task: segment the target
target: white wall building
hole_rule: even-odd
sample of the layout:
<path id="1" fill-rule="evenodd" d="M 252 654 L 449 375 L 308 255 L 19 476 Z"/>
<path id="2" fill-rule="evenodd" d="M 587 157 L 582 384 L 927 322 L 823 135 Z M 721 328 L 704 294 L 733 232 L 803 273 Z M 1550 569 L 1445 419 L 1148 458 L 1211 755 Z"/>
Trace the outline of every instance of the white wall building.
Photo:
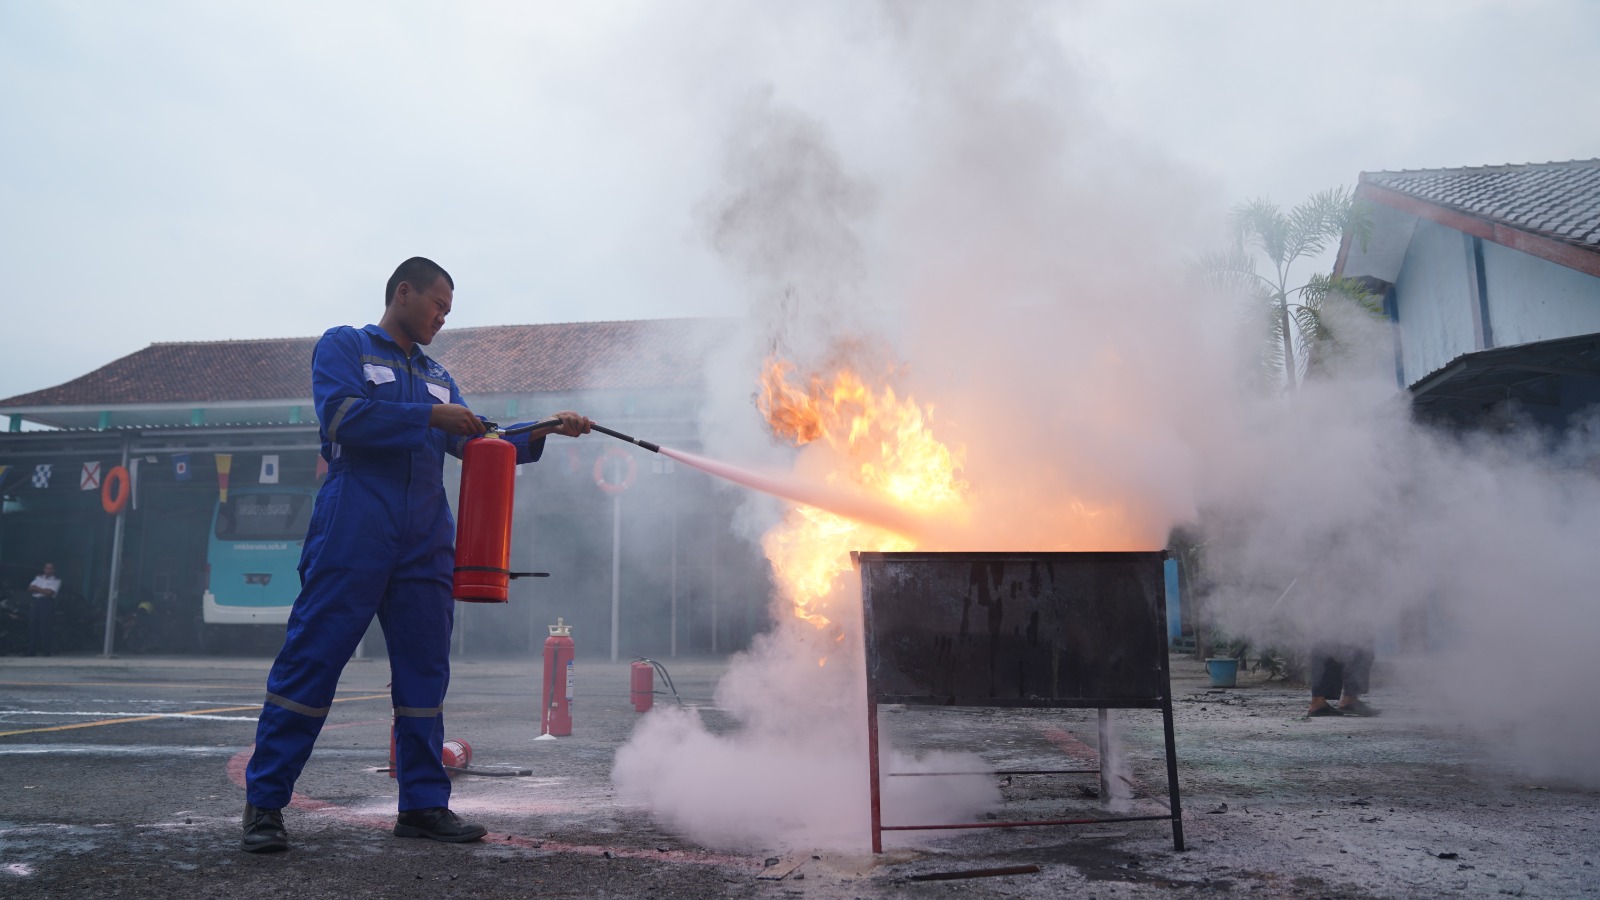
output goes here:
<path id="1" fill-rule="evenodd" d="M 1474 424 L 1514 407 L 1539 422 L 1561 427 L 1574 412 L 1600 401 L 1600 159 L 1554 163 L 1390 172 L 1362 173 L 1356 194 L 1371 213 L 1375 230 L 1364 247 L 1346 234 L 1335 273 L 1365 279 L 1384 297 L 1385 311 L 1396 324 L 1396 373 L 1401 386 L 1410 389 L 1420 415 Z"/>

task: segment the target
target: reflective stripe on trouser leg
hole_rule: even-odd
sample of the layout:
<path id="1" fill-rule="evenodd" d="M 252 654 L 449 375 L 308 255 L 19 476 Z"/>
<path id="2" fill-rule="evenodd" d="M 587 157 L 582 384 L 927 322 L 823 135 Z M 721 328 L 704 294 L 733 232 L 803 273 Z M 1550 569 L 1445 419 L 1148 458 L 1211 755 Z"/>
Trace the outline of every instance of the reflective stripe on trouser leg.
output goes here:
<path id="1" fill-rule="evenodd" d="M 453 602 L 447 580 L 394 580 L 377 612 L 385 637 L 391 667 L 400 811 L 449 805 L 450 781 L 441 761 L 444 727 L 441 709 L 448 684 L 450 637 L 453 619 Z"/>
<path id="2" fill-rule="evenodd" d="M 339 676 L 376 612 L 384 581 L 383 573 L 331 571 L 313 565 L 306 568 L 306 582 L 292 612 L 284 646 L 276 658 L 267 683 L 268 697 L 258 722 L 255 748 L 246 771 L 247 799 L 258 808 L 282 808 L 291 801 L 293 787 L 309 757 L 332 704 Z"/>

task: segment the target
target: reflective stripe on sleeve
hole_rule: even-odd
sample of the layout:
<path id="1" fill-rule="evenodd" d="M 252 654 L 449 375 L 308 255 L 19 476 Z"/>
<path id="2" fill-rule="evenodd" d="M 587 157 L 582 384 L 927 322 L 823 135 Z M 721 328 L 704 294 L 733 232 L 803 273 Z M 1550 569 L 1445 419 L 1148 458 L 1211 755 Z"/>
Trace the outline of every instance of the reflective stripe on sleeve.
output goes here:
<path id="1" fill-rule="evenodd" d="M 328 434 L 330 441 L 336 441 L 336 432 L 351 405 L 355 402 L 357 398 L 352 396 L 346 398 L 340 405 L 331 422 L 328 427 Z"/>
<path id="2" fill-rule="evenodd" d="M 310 717 L 324 718 L 329 714 L 331 707 L 316 708 L 310 707 L 271 693 L 266 693 L 266 702 L 296 713 Z"/>
<path id="3" fill-rule="evenodd" d="M 394 707 L 394 714 L 397 716 L 423 718 L 432 718 L 437 716 L 442 713 L 442 707 L 428 708 Z"/>

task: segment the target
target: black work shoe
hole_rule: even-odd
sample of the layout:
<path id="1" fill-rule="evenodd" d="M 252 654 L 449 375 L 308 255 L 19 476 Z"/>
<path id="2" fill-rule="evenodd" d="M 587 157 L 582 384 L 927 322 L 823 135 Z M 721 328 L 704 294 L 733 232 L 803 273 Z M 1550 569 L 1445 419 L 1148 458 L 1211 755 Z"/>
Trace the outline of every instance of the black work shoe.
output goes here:
<path id="1" fill-rule="evenodd" d="M 1341 703 L 1337 708 L 1341 715 L 1352 715 L 1364 717 L 1375 717 L 1381 715 L 1381 711 L 1360 700 L 1355 700 L 1348 703 Z"/>
<path id="2" fill-rule="evenodd" d="M 243 834 L 239 848 L 247 852 L 258 853 L 283 851 L 288 849 L 287 835 L 283 822 L 281 809 L 259 809 L 247 803 L 243 817 Z"/>
<path id="3" fill-rule="evenodd" d="M 438 841 L 455 843 L 477 841 L 486 835 L 487 831 L 482 825 L 465 823 L 446 807 L 434 807 L 399 812 L 393 834 L 400 837 L 424 837 Z"/>

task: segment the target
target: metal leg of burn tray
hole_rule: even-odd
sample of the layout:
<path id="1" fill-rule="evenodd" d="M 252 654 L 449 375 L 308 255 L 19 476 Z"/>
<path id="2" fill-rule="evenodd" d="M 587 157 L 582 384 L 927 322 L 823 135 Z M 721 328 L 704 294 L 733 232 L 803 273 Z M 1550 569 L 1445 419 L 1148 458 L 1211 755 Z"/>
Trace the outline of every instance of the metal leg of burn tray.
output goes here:
<path id="1" fill-rule="evenodd" d="M 1169 698 L 1165 699 L 1162 710 L 1163 720 L 1169 813 L 1160 815 L 1096 817 L 1064 819 L 922 825 L 884 825 L 882 821 L 882 777 L 995 776 L 1075 775 L 1098 774 L 1102 800 L 1110 797 L 1110 779 L 1115 776 L 1107 768 L 1108 750 L 1107 709 L 1098 709 L 1100 762 L 1095 769 L 1067 769 L 910 773 L 882 773 L 879 756 L 878 705 L 876 697 L 869 693 L 867 706 L 871 835 L 871 847 L 874 854 L 883 852 L 882 834 L 886 831 L 960 830 L 966 829 L 1059 826 L 1145 821 L 1169 821 L 1172 827 L 1174 850 L 1185 851 L 1182 828 L 1174 737 Z"/>

